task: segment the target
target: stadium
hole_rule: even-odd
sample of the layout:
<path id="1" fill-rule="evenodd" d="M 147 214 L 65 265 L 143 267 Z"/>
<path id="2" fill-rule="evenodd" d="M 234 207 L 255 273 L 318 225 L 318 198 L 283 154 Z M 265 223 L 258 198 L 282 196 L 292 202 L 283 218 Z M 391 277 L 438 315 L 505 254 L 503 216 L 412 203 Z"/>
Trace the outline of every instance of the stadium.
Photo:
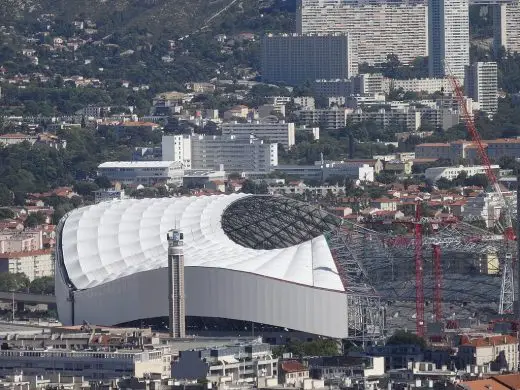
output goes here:
<path id="1" fill-rule="evenodd" d="M 316 206 L 284 197 L 261 195 L 234 194 L 208 196 L 112 201 L 74 210 L 63 218 L 58 227 L 56 259 L 56 295 L 59 317 L 64 324 L 79 324 L 85 322 L 109 325 L 168 316 L 167 238 L 167 231 L 177 226 L 184 234 L 186 316 L 190 318 L 216 318 L 259 323 L 329 337 L 355 339 L 380 336 L 383 330 L 384 312 L 379 296 L 367 281 L 365 272 L 345 242 L 355 240 L 356 230 L 346 229 L 340 220 Z"/>

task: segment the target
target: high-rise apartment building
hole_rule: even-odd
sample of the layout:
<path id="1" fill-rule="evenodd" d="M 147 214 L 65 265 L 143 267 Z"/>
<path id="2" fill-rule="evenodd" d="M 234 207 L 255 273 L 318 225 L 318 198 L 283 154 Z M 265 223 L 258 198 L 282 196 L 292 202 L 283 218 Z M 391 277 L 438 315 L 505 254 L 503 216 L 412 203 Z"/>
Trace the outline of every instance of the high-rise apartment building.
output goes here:
<path id="1" fill-rule="evenodd" d="M 297 32 L 301 34 L 318 33 L 324 34 L 337 33 L 350 33 L 352 44 L 353 63 L 358 64 L 365 63 L 372 64 L 386 62 L 388 54 L 396 54 L 402 63 L 409 63 L 417 57 L 428 55 L 428 48 L 427 7 L 423 2 L 417 1 L 380 2 L 376 3 L 359 0 L 300 0 L 298 5 L 296 18 Z"/>
<path id="2" fill-rule="evenodd" d="M 352 62 L 351 43 L 349 34 L 319 35 L 309 35 L 287 34 L 275 35 L 269 34 L 263 37 L 262 46 L 262 77 L 265 82 L 281 82 L 293 85 L 301 85 L 307 82 L 312 82 L 317 79 L 323 79 L 350 78 L 358 68 Z"/>
<path id="3" fill-rule="evenodd" d="M 278 144 L 274 143 L 267 143 L 252 136 L 245 138 L 238 137 L 234 135 L 213 136 L 203 135 L 194 135 L 192 138 L 192 169 L 218 169 L 222 167 L 226 172 L 269 172 L 273 167 L 278 165 L 278 153 L 277 148 Z"/>
<path id="4" fill-rule="evenodd" d="M 464 77 L 465 66 L 469 64 L 469 5 L 468 0 L 429 0 L 428 4 L 429 72 L 431 77 L 444 77 L 447 73 L 448 66 L 452 74 L 460 80 Z"/>
<path id="5" fill-rule="evenodd" d="M 498 101 L 497 90 L 498 86 L 497 71 L 497 62 L 477 62 L 466 67 L 466 71 L 464 84 L 466 96 L 470 97 L 480 105 L 480 110 L 492 115 L 496 113 L 498 108 Z"/>
<path id="6" fill-rule="evenodd" d="M 171 135 L 167 136 L 162 136 L 162 161 L 172 161 L 181 162 L 184 168 L 189 169 L 191 168 L 191 139 L 190 135 Z"/>
<path id="7" fill-rule="evenodd" d="M 275 143 L 279 143 L 286 149 L 291 148 L 295 143 L 295 123 L 287 123 L 283 121 L 279 121 L 278 123 L 265 123 L 257 121 L 247 123 L 233 122 L 222 124 L 222 135 L 235 135 L 240 138 L 247 138 L 252 135 L 267 142 Z"/>
<path id="8" fill-rule="evenodd" d="M 507 51 L 520 53 L 520 0 L 514 0 L 511 2 L 493 5 L 494 42 L 495 50 L 503 46 Z"/>

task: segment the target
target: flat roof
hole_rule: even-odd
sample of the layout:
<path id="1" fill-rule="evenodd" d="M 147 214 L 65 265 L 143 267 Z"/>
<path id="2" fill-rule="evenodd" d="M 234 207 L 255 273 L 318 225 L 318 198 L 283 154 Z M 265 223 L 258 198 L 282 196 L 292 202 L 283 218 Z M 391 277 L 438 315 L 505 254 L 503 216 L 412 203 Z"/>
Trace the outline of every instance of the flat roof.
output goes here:
<path id="1" fill-rule="evenodd" d="M 112 161 L 108 162 L 105 162 L 99 165 L 98 168 L 167 168 L 175 165 L 179 168 L 181 168 L 181 163 L 173 161 Z"/>

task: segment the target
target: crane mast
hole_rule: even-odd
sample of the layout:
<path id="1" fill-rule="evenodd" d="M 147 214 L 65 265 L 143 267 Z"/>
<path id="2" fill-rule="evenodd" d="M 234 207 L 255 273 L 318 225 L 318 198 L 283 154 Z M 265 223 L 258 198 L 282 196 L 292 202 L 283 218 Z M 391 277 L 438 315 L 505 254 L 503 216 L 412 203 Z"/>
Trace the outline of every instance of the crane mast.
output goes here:
<path id="1" fill-rule="evenodd" d="M 474 120 L 467 107 L 461 85 L 458 80 L 453 74 L 447 63 L 445 63 L 445 68 L 447 73 L 447 77 L 451 84 L 462 113 L 466 126 L 471 137 L 477 148 L 480 160 L 485 169 L 486 175 L 498 198 L 501 208 L 504 212 L 504 224 L 502 227 L 498 221 L 497 225 L 502 229 L 506 243 L 507 252 L 502 264 L 502 274 L 501 293 L 499 302 L 499 314 L 512 313 L 514 308 L 514 292 L 513 269 L 513 263 L 511 247 L 511 241 L 516 239 L 512 224 L 512 213 L 511 206 L 506 200 L 503 194 L 496 176 L 491 167 L 491 163 L 488 156 L 479 133 L 476 128 Z"/>

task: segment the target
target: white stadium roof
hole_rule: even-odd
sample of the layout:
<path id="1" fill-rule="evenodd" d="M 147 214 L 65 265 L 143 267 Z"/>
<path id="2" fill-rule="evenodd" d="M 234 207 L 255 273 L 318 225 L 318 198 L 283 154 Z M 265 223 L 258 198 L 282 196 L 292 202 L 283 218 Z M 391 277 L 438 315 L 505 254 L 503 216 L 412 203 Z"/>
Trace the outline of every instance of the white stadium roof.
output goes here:
<path id="1" fill-rule="evenodd" d="M 187 318 L 217 318 L 259 323 L 332 337 L 347 337 L 356 319 L 349 319 L 347 302 L 349 298 L 337 267 L 351 266 L 347 257 L 345 265 L 333 257 L 329 245 L 336 245 L 333 235 L 341 229 L 339 220 L 315 206 L 284 197 L 238 194 L 229 195 L 110 201 L 74 210 L 63 218 L 57 230 L 56 269 L 56 299 L 60 320 L 65 324 L 80 324 L 84 322 L 111 325 L 146 319 L 157 319 L 168 315 L 167 231 L 178 227 L 184 234 L 184 270 L 186 313 Z"/>
<path id="2" fill-rule="evenodd" d="M 185 197 L 107 202 L 76 210 L 66 219 L 62 234 L 64 263 L 70 280 L 77 289 L 91 288 L 124 276 L 149 270 L 167 267 L 167 247 L 166 232 L 175 227 L 180 228 L 184 233 L 185 266 L 211 267 L 241 271 L 320 288 L 345 291 L 324 235 L 299 244 L 280 249 L 260 250 L 244 247 L 231 240 L 222 229 L 220 217 L 229 204 L 247 195 L 239 194 L 198 197 Z"/>

